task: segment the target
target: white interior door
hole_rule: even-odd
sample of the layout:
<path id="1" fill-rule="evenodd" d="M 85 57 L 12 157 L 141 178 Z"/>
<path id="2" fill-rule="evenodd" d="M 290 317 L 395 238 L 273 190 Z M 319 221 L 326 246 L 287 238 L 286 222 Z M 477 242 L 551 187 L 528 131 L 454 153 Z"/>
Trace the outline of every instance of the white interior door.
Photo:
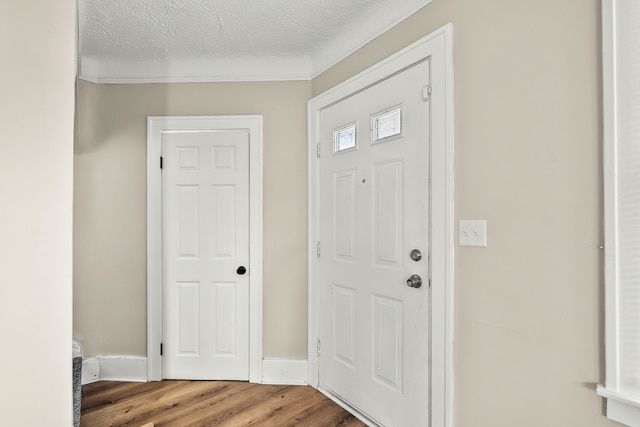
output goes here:
<path id="1" fill-rule="evenodd" d="M 376 423 L 386 426 L 427 426 L 429 418 L 429 301 L 430 199 L 429 175 L 430 133 L 428 92 L 430 60 L 426 60 L 322 110 L 320 114 L 319 203 L 319 239 L 321 247 L 318 263 L 318 290 L 319 386 L 358 410 Z M 422 287 L 409 287 L 408 281 L 415 274 L 422 278 Z M 412 251 L 419 251 L 420 256 L 411 257 Z"/>
<path id="2" fill-rule="evenodd" d="M 249 274 L 246 270 L 249 265 L 249 132 L 245 130 L 191 130 L 185 131 L 163 132 L 162 137 L 163 169 L 163 287 L 164 309 L 164 378 L 195 379 L 221 379 L 248 380 L 249 373 Z"/>

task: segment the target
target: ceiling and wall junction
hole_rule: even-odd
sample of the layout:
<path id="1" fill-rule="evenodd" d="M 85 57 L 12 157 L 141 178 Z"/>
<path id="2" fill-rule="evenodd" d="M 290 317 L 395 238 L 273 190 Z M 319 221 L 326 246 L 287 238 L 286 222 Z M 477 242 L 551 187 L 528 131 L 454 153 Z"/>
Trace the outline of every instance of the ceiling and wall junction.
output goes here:
<path id="1" fill-rule="evenodd" d="M 391 0 L 185 0 L 79 0 L 80 78 L 97 83 L 126 83 L 200 81 L 310 80 L 419 9 L 432 0 L 404 0 L 398 3 Z"/>

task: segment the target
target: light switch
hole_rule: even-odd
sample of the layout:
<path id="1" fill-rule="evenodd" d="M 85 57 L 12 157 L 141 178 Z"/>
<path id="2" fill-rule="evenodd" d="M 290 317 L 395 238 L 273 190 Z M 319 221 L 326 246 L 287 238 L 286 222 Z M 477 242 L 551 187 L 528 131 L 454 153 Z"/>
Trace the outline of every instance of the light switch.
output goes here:
<path id="1" fill-rule="evenodd" d="M 459 245 L 462 246 L 487 247 L 487 220 L 459 220 Z"/>

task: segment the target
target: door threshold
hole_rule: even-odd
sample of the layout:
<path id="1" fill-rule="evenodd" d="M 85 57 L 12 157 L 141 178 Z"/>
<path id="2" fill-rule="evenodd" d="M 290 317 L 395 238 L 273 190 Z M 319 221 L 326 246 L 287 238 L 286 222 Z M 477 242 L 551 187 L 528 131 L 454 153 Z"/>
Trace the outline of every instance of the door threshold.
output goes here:
<path id="1" fill-rule="evenodd" d="M 344 409 L 366 424 L 370 427 L 384 427 L 384 425 L 377 422 L 373 419 L 369 417 L 357 408 L 358 407 L 353 406 L 338 395 L 327 389 L 320 386 L 316 389 L 319 391 Z"/>

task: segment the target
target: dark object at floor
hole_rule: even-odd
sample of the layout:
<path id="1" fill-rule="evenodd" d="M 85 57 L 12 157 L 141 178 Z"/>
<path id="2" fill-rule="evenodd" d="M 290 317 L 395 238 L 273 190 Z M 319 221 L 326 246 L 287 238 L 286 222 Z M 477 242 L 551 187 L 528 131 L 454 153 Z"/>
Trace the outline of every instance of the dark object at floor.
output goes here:
<path id="1" fill-rule="evenodd" d="M 73 360 L 73 427 L 80 427 L 81 407 L 81 397 L 82 389 L 81 385 L 82 357 L 74 357 Z"/>

